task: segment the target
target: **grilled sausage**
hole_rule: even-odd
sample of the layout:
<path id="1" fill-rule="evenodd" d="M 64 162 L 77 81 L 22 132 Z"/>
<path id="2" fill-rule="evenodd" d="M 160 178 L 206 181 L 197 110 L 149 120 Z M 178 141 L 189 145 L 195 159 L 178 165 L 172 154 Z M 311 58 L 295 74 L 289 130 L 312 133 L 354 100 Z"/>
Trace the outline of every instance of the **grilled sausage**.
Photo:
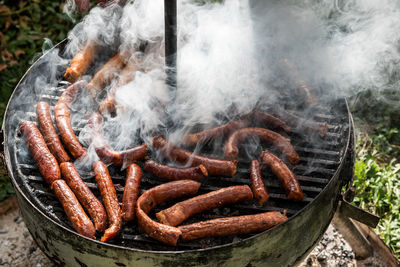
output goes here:
<path id="1" fill-rule="evenodd" d="M 278 118 L 272 115 L 258 110 L 255 110 L 251 112 L 246 116 L 245 116 L 249 121 L 253 122 L 268 128 L 274 129 L 281 130 L 289 134 L 291 131 L 291 129 L 285 122 Z"/>
<path id="2" fill-rule="evenodd" d="M 46 145 L 45 141 L 39 130 L 34 123 L 30 121 L 25 121 L 20 127 L 21 131 L 28 143 L 30 151 L 33 157 L 39 168 L 39 170 L 46 183 L 50 185 L 56 180 L 61 179 L 60 170 L 56 158 L 53 156 Z"/>
<path id="3" fill-rule="evenodd" d="M 109 228 L 105 230 L 105 232 L 101 239 L 102 242 L 106 242 L 116 237 L 121 230 L 122 224 L 122 214 L 120 206 L 118 200 L 115 188 L 110 176 L 107 167 L 102 161 L 98 161 L 93 164 L 93 167 L 96 181 L 101 194 L 104 205 L 105 206 L 109 222 Z"/>
<path id="4" fill-rule="evenodd" d="M 39 124 L 39 127 L 45 141 L 50 151 L 55 157 L 59 163 L 66 162 L 70 160 L 70 159 L 67 153 L 64 149 L 59 138 L 52 121 L 50 111 L 50 106 L 45 102 L 39 102 L 36 106 L 36 112 Z"/>
<path id="5" fill-rule="evenodd" d="M 125 183 L 123 196 L 122 203 L 122 217 L 124 221 L 129 221 L 134 220 L 135 216 L 135 208 L 139 193 L 139 189 L 141 181 L 142 176 L 142 172 L 140 168 L 137 164 L 133 163 L 134 164 L 129 165 L 127 169 L 126 179 Z"/>
<path id="6" fill-rule="evenodd" d="M 269 195 L 264 183 L 263 178 L 261 174 L 261 166 L 259 161 L 257 160 L 252 160 L 250 167 L 251 187 L 255 197 L 259 205 L 261 206 L 268 201 L 269 197 Z"/>
<path id="7" fill-rule="evenodd" d="M 107 226 L 107 215 L 105 209 L 101 203 L 92 192 L 84 182 L 75 168 L 74 164 L 69 162 L 65 162 L 60 164 L 62 176 L 77 198 L 82 205 L 89 214 L 93 221 L 95 225 L 96 230 L 100 232 L 104 232 Z"/>
<path id="8" fill-rule="evenodd" d="M 70 120 L 70 111 L 69 106 L 75 98 L 79 91 L 85 87 L 87 83 L 84 81 L 79 81 L 70 86 L 63 92 L 58 101 L 55 107 L 54 111 L 56 124 L 60 132 L 61 138 L 64 144 L 67 148 L 74 158 L 78 158 L 86 154 L 86 150 L 82 147 L 77 138 L 72 128 Z"/>
<path id="9" fill-rule="evenodd" d="M 195 167 L 183 168 L 177 168 L 161 164 L 157 162 L 152 160 L 145 161 L 144 168 L 145 170 L 151 173 L 155 176 L 162 179 L 171 180 L 182 180 L 186 179 L 195 180 L 200 180 L 209 175 L 204 165 L 200 165 Z"/>
<path id="10" fill-rule="evenodd" d="M 152 188 L 143 193 L 139 198 L 137 202 L 137 208 L 136 213 L 139 227 L 143 229 L 149 236 L 166 244 L 176 246 L 178 240 L 182 232 L 178 228 L 166 225 L 153 221 L 147 214 L 156 206 L 161 203 L 177 198 L 196 194 L 201 184 L 195 181 L 189 180 L 181 180 L 179 181 L 175 181 L 163 184 Z"/>
<path id="11" fill-rule="evenodd" d="M 300 186 L 296 177 L 286 164 L 280 159 L 268 151 L 266 150 L 262 152 L 261 158 L 264 163 L 269 166 L 271 170 L 279 179 L 288 195 L 288 199 L 296 201 L 301 201 L 304 196 Z"/>
<path id="12" fill-rule="evenodd" d="M 66 214 L 75 230 L 80 234 L 89 238 L 95 239 L 95 228 L 89 218 L 86 214 L 82 207 L 79 203 L 76 197 L 72 191 L 68 186 L 65 181 L 60 179 L 53 182 L 51 186 L 52 189 L 62 205 Z"/>
<path id="13" fill-rule="evenodd" d="M 201 195 L 192 198 L 178 203 L 167 209 L 161 211 L 156 214 L 156 216 L 160 222 L 167 225 L 174 226 L 178 225 L 190 217 L 194 215 L 202 212 L 234 203 L 241 201 L 251 200 L 253 196 L 251 189 L 246 185 L 240 186 L 233 186 L 224 188 Z"/>
<path id="14" fill-rule="evenodd" d="M 267 129 L 259 128 L 244 128 L 234 132 L 228 139 L 225 144 L 225 157 L 232 160 L 237 158 L 239 152 L 238 147 L 242 141 L 250 137 L 257 137 L 261 140 L 272 144 L 279 148 L 282 153 L 286 156 L 290 163 L 295 164 L 299 162 L 300 158 L 299 156 L 290 142 L 290 140 L 275 132 L 271 131 Z"/>
<path id="15" fill-rule="evenodd" d="M 182 232 L 181 239 L 184 241 L 188 241 L 201 238 L 231 235 L 245 234 L 263 231 L 279 224 L 287 220 L 286 216 L 277 211 L 273 211 L 252 215 L 247 215 L 214 219 L 186 225 L 180 226 L 177 228 Z"/>
<path id="16" fill-rule="evenodd" d="M 250 122 L 246 120 L 238 120 L 221 126 L 209 129 L 196 133 L 188 134 L 184 136 L 183 141 L 183 145 L 188 146 L 190 146 L 195 145 L 200 142 L 205 142 L 211 139 L 219 138 L 229 134 L 235 131 L 236 130 L 250 126 Z"/>
<path id="17" fill-rule="evenodd" d="M 183 165 L 189 162 L 191 166 L 197 166 L 201 164 L 205 166 L 209 175 L 214 176 L 220 176 L 233 177 L 236 173 L 237 170 L 236 167 L 237 162 L 209 158 L 194 154 L 186 150 L 173 145 L 167 142 L 163 136 L 159 135 L 153 138 L 152 143 L 155 148 L 161 152 L 164 156 L 169 158 L 170 160 L 175 161 Z"/>
<path id="18" fill-rule="evenodd" d="M 85 73 L 90 66 L 94 60 L 95 56 L 97 52 L 98 48 L 97 44 L 93 41 L 88 41 L 85 45 L 81 51 L 76 54 L 71 63 L 69 68 L 67 68 L 63 78 L 67 79 L 69 82 L 74 83 L 81 76 Z"/>

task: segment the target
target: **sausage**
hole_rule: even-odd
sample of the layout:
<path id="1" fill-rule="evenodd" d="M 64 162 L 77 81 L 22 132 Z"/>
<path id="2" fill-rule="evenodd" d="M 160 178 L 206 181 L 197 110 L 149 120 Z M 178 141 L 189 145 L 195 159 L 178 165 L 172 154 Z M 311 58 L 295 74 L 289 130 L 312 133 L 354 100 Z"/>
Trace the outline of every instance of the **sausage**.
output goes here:
<path id="1" fill-rule="evenodd" d="M 101 239 L 102 242 L 106 242 L 114 238 L 118 235 L 121 229 L 122 225 L 122 214 L 120 206 L 118 200 L 115 188 L 110 176 L 107 167 L 102 161 L 98 161 L 93 164 L 93 167 L 96 181 L 101 194 L 104 205 L 107 213 L 109 224 L 109 228 L 105 230 L 105 232 Z"/>
<path id="2" fill-rule="evenodd" d="M 183 168 L 178 168 L 164 165 L 152 160 L 145 161 L 144 168 L 145 170 L 151 173 L 155 176 L 162 179 L 171 180 L 182 180 L 186 179 L 195 180 L 200 180 L 209 175 L 206 168 L 203 164 L 195 167 Z"/>
<path id="3" fill-rule="evenodd" d="M 251 112 L 246 116 L 246 119 L 261 125 L 264 127 L 266 127 L 274 129 L 281 130 L 287 133 L 288 135 L 291 131 L 291 129 L 285 122 L 278 118 L 272 115 L 258 110 L 255 110 Z"/>
<path id="4" fill-rule="evenodd" d="M 75 83 L 70 86 L 63 92 L 58 101 L 55 107 L 54 111 L 56 124 L 59 130 L 63 143 L 74 158 L 78 158 L 86 154 L 86 150 L 82 147 L 77 138 L 72 128 L 70 120 L 70 111 L 69 106 L 75 98 L 79 91 L 85 87 L 87 83 L 84 81 L 80 81 Z"/>
<path id="5" fill-rule="evenodd" d="M 95 225 L 96 230 L 100 232 L 104 232 L 107 226 L 107 215 L 105 209 L 101 203 L 92 192 L 84 182 L 75 168 L 74 164 L 69 162 L 60 163 L 60 167 L 62 176 L 77 198 L 82 205 L 89 214 L 93 221 Z"/>
<path id="6" fill-rule="evenodd" d="M 255 197 L 256 198 L 259 205 L 261 206 L 268 201 L 269 197 L 269 195 L 264 183 L 263 178 L 261 174 L 261 166 L 259 161 L 257 160 L 252 160 L 250 167 L 251 187 Z"/>
<path id="7" fill-rule="evenodd" d="M 246 185 L 239 186 L 232 186 L 224 188 L 201 195 L 194 197 L 184 201 L 178 203 L 169 208 L 156 213 L 156 216 L 160 222 L 167 225 L 174 226 L 178 225 L 190 217 L 194 215 L 202 212 L 234 203 L 241 201 L 251 200 L 253 198 L 253 194 L 250 188 Z"/>
<path id="8" fill-rule="evenodd" d="M 62 145 L 54 126 L 51 117 L 49 104 L 45 102 L 39 102 L 36 106 L 36 112 L 39 124 L 39 127 L 45 141 L 50 151 L 55 157 L 57 159 L 58 163 L 67 162 L 71 159 L 70 158 Z"/>
<path id="9" fill-rule="evenodd" d="M 183 145 L 188 146 L 196 145 L 196 144 L 200 142 L 201 143 L 206 142 L 209 140 L 222 137 L 231 133 L 235 131 L 236 130 L 250 126 L 250 122 L 246 120 L 239 120 L 227 124 L 221 125 L 221 126 L 209 129 L 196 133 L 188 134 L 184 136 L 183 141 Z"/>
<path id="10" fill-rule="evenodd" d="M 78 233 L 89 238 L 95 239 L 95 228 L 87 215 L 78 201 L 76 197 L 72 191 L 68 186 L 65 181 L 60 179 L 53 182 L 51 188 L 61 203 L 65 212 L 73 227 Z"/>
<path id="11" fill-rule="evenodd" d="M 232 160 L 237 158 L 239 150 L 238 147 L 242 141 L 250 137 L 257 137 L 261 140 L 265 142 L 271 143 L 277 147 L 286 157 L 290 163 L 295 164 L 299 162 L 300 158 L 299 156 L 290 142 L 290 140 L 275 132 L 271 131 L 267 129 L 259 128 L 244 128 L 234 132 L 227 140 L 225 144 L 225 157 Z"/>
<path id="12" fill-rule="evenodd" d="M 160 151 L 164 156 L 183 165 L 189 162 L 190 166 L 197 166 L 201 164 L 205 166 L 207 170 L 209 175 L 214 176 L 220 176 L 233 177 L 236 173 L 237 169 L 236 167 L 237 161 L 230 161 L 222 160 L 211 158 L 204 157 L 190 152 L 184 149 L 178 147 L 167 142 L 163 136 L 159 135 L 153 138 L 152 143 L 153 147 Z"/>
<path id="13" fill-rule="evenodd" d="M 36 126 L 34 122 L 30 121 L 25 121 L 20 127 L 21 131 L 28 143 L 29 149 L 33 157 L 39 168 L 39 170 L 46 183 L 50 185 L 56 180 L 60 179 L 61 177 L 59 166 L 55 157 L 51 153 L 46 145 L 45 141 L 39 130 Z"/>
<path id="14" fill-rule="evenodd" d="M 252 215 L 247 215 L 214 219 L 186 225 L 180 226 L 177 228 L 182 232 L 181 239 L 184 241 L 188 241 L 201 238 L 231 235 L 245 234 L 264 231 L 287 220 L 286 216 L 277 211 L 273 211 Z"/>
<path id="15" fill-rule="evenodd" d="M 124 58 L 126 58 L 127 54 L 119 52 L 114 56 L 105 64 L 103 66 L 94 76 L 87 86 L 88 91 L 93 98 L 103 90 L 116 76 L 121 69 L 125 66 L 125 62 Z"/>
<path id="16" fill-rule="evenodd" d="M 287 193 L 289 199 L 296 201 L 301 201 L 304 196 L 302 190 L 296 177 L 294 174 L 284 162 L 273 154 L 266 150 L 262 152 L 261 158 L 264 163 L 269 166 L 272 172 L 278 177 Z"/>
<path id="17" fill-rule="evenodd" d="M 70 82 L 73 83 L 81 76 L 85 73 L 92 63 L 93 62 L 98 49 L 98 45 L 93 41 L 88 41 L 80 52 L 77 53 L 73 59 L 70 65 L 66 70 L 64 77 L 66 79 Z"/>
<path id="18" fill-rule="evenodd" d="M 147 214 L 155 207 L 159 204 L 173 199 L 196 194 L 201 184 L 195 181 L 189 180 L 181 180 L 166 183 L 152 188 L 143 193 L 138 199 L 136 213 L 139 227 L 145 231 L 149 236 L 168 245 L 175 246 L 182 232 L 178 228 L 166 225 L 153 221 Z"/>
<path id="19" fill-rule="evenodd" d="M 135 208 L 139 193 L 139 189 L 141 181 L 142 176 L 142 172 L 140 168 L 137 164 L 133 163 L 133 164 L 129 165 L 127 169 L 126 179 L 124 189 L 122 203 L 122 219 L 125 221 L 129 221 L 134 220 L 135 216 Z"/>

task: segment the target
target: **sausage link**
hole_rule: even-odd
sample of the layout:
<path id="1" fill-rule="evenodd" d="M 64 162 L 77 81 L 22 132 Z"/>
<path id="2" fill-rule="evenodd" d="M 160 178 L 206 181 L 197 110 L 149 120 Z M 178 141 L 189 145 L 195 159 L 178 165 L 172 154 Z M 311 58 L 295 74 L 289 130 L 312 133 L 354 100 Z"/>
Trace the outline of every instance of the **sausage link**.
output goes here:
<path id="1" fill-rule="evenodd" d="M 109 228 L 105 230 L 105 232 L 101 239 L 102 242 L 106 242 L 114 238 L 118 235 L 121 229 L 122 225 L 122 214 L 120 206 L 118 200 L 115 188 L 110 176 L 107 167 L 102 161 L 98 161 L 93 164 L 93 167 L 96 181 L 101 194 L 102 198 L 107 214 L 109 222 Z"/>
<path id="2" fill-rule="evenodd" d="M 145 161 L 144 168 L 145 170 L 151 173 L 155 176 L 162 179 L 171 180 L 182 180 L 186 179 L 195 180 L 200 180 L 209 175 L 204 165 L 200 165 L 195 167 L 183 168 L 177 168 L 161 164 L 157 162 L 152 160 Z"/>
<path id="3" fill-rule="evenodd" d="M 93 221 L 95 225 L 96 230 L 100 232 L 104 232 L 107 226 L 107 215 L 105 209 L 101 203 L 92 192 L 84 182 L 81 178 L 75 167 L 73 163 L 66 162 L 60 164 L 61 173 L 64 179 L 82 205 L 89 214 Z"/>
<path id="4" fill-rule="evenodd" d="M 245 234 L 264 231 L 287 220 L 286 216 L 277 211 L 273 211 L 252 215 L 247 215 L 214 219 L 186 225 L 180 226 L 177 228 L 182 231 L 181 239 L 184 241 L 188 241 L 206 237 L 211 237 L 231 235 Z"/>
<path id="5" fill-rule="evenodd" d="M 262 152 L 261 158 L 264 163 L 269 166 L 271 170 L 279 179 L 288 195 L 288 198 L 295 201 L 301 201 L 304 196 L 302 190 L 296 177 L 286 164 L 280 159 L 268 151 L 266 150 Z"/>
<path id="6" fill-rule="evenodd" d="M 244 117 L 252 122 L 253 122 L 263 126 L 261 127 L 266 127 L 274 129 L 281 130 L 289 134 L 291 131 L 291 129 L 285 122 L 278 118 L 272 115 L 258 110 L 254 110 Z"/>
<path id="7" fill-rule="evenodd" d="M 257 137 L 261 140 L 272 144 L 276 146 L 286 157 L 290 163 L 295 164 L 299 162 L 300 158 L 299 156 L 290 142 L 290 140 L 275 132 L 271 131 L 267 129 L 259 128 L 243 128 L 233 133 L 228 139 L 225 144 L 225 157 L 229 159 L 236 159 L 239 151 L 238 147 L 242 141 L 250 137 Z"/>
<path id="8" fill-rule="evenodd" d="M 81 76 L 85 73 L 92 63 L 94 59 L 97 52 L 98 48 L 97 44 L 93 41 L 88 41 L 80 52 L 77 53 L 73 59 L 70 65 L 66 70 L 64 77 L 66 79 L 70 82 L 73 83 Z"/>
<path id="9" fill-rule="evenodd" d="M 194 197 L 178 203 L 167 209 L 161 211 L 156 214 L 156 216 L 160 222 L 167 225 L 174 226 L 178 225 L 192 216 L 199 213 L 216 208 L 231 204 L 242 201 L 250 200 L 253 198 L 253 194 L 250 188 L 246 184 L 241 186 L 233 186 L 224 188 L 201 195 Z"/>
<path id="10" fill-rule="evenodd" d="M 182 232 L 178 228 L 166 225 L 153 221 L 147 214 L 155 207 L 159 204 L 179 197 L 188 196 L 196 194 L 201 184 L 195 181 L 189 180 L 181 180 L 179 181 L 175 181 L 163 184 L 152 188 L 143 193 L 138 199 L 136 213 L 139 227 L 145 231 L 149 236 L 166 244 L 176 246 L 178 240 Z"/>
<path id="11" fill-rule="evenodd" d="M 48 103 L 44 102 L 39 102 L 36 106 L 36 112 L 38 119 L 39 127 L 45 141 L 50 151 L 55 157 L 59 163 L 66 162 L 70 160 L 70 159 L 67 153 L 64 149 L 59 138 L 52 121 L 50 111 L 50 107 Z"/>
<path id="12" fill-rule="evenodd" d="M 20 127 L 21 131 L 28 143 L 30 151 L 33 157 L 39 168 L 39 170 L 46 183 L 50 185 L 56 180 L 61 178 L 59 166 L 55 157 L 51 153 L 46 145 L 45 141 L 39 130 L 34 123 L 30 121 L 25 121 Z"/>
<path id="13" fill-rule="evenodd" d="M 251 187 L 255 197 L 256 198 L 259 205 L 261 206 L 268 201 L 269 197 L 269 195 L 266 187 L 264 183 L 263 178 L 261 174 L 261 166 L 259 161 L 257 160 L 252 160 L 250 167 Z"/>
<path id="14" fill-rule="evenodd" d="M 159 135 L 154 137 L 152 141 L 153 147 L 160 151 L 164 156 L 183 165 L 187 164 L 189 161 L 191 166 L 197 166 L 201 164 L 205 166 L 207 170 L 209 175 L 214 176 L 220 176 L 233 177 L 236 173 L 237 169 L 236 168 L 237 161 L 230 161 L 222 160 L 211 158 L 204 157 L 190 152 L 184 149 L 178 147 L 167 142 L 163 136 Z"/>
<path id="15" fill-rule="evenodd" d="M 89 238 L 95 239 L 95 228 L 89 218 L 86 214 L 82 207 L 79 203 L 76 197 L 72 191 L 68 186 L 64 180 L 57 180 L 52 183 L 51 187 L 57 197 L 61 203 L 63 207 L 66 214 L 75 230 L 80 234 Z"/>
<path id="16" fill-rule="evenodd" d="M 134 220 L 135 216 L 135 208 L 139 193 L 139 189 L 142 177 L 142 172 L 140 168 L 137 164 L 133 163 L 134 164 L 129 165 L 127 169 L 126 179 L 124 189 L 122 203 L 122 219 L 125 221 L 129 221 Z"/>

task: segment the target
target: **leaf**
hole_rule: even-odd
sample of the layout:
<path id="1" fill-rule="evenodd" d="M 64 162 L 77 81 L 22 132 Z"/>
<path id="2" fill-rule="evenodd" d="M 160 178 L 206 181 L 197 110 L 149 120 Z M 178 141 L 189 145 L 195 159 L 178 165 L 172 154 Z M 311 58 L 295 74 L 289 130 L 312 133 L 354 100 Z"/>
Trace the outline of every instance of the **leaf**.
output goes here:
<path id="1" fill-rule="evenodd" d="M 0 72 L 7 69 L 7 65 L 5 64 L 0 64 Z"/>

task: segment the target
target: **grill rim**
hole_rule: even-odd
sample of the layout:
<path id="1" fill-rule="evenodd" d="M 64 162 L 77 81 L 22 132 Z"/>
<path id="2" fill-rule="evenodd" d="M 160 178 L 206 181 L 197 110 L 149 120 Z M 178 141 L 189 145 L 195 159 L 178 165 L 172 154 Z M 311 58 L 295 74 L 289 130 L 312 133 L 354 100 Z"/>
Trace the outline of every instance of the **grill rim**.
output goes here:
<path id="1" fill-rule="evenodd" d="M 28 69 L 16 86 L 7 104 L 3 120 L 2 129 L 4 136 L 4 160 L 7 168 L 8 174 L 16 191 L 29 203 L 30 207 L 59 228 L 73 235 L 78 236 L 94 243 L 99 246 L 110 247 L 127 251 L 159 254 L 170 255 L 209 251 L 225 248 L 252 240 L 261 236 L 280 227 L 283 227 L 305 211 L 314 207 L 313 203 L 320 199 L 326 192 L 337 176 L 340 176 L 342 170 L 346 163 L 346 156 L 352 148 L 350 147 L 352 131 L 354 128 L 353 122 L 347 99 L 344 98 L 345 107 L 347 112 L 347 121 L 348 127 L 347 132 L 343 137 L 347 139 L 339 164 L 329 181 L 313 200 L 304 207 L 299 210 L 286 221 L 276 226 L 247 238 L 244 238 L 238 241 L 206 248 L 183 250 L 159 251 L 161 250 L 146 250 L 107 243 L 102 242 L 85 237 L 59 223 L 37 207 L 23 191 L 18 184 L 14 176 L 14 171 L 12 167 L 10 152 L 8 146 L 8 135 L 5 128 L 8 123 L 7 119 L 10 105 L 18 93 L 22 90 L 20 86 L 25 80 L 31 69 L 49 53 L 53 52 L 56 49 L 60 49 L 61 53 L 68 40 L 69 39 L 64 39 L 37 59 Z"/>

